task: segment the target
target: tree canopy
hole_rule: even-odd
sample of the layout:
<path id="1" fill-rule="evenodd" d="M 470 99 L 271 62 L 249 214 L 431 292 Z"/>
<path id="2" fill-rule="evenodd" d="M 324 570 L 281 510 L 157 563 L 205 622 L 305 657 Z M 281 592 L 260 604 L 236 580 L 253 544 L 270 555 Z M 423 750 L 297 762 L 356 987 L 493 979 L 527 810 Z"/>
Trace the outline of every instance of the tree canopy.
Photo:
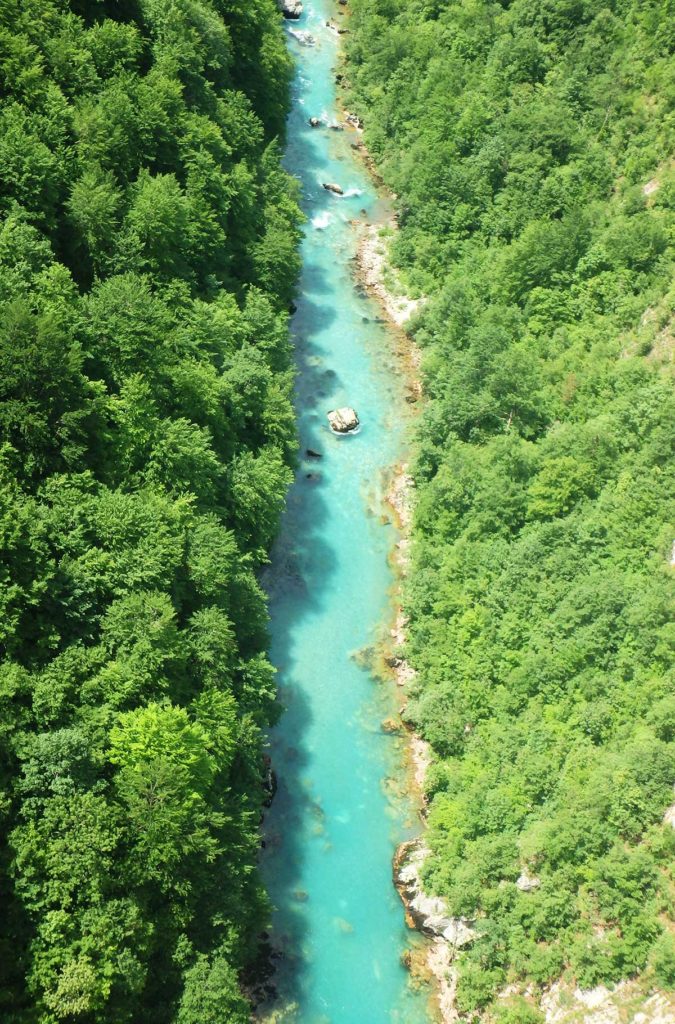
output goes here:
<path id="1" fill-rule="evenodd" d="M 0 1016 L 8 1024 L 245 1021 L 248 1013 L 237 979 L 253 954 L 269 909 L 256 874 L 264 770 L 261 735 L 275 715 L 273 672 L 266 658 L 266 606 L 256 576 L 277 526 L 295 450 L 287 312 L 296 276 L 299 221 L 295 187 L 279 163 L 291 68 L 273 0 L 86 0 L 6 0 L 0 11 L 0 603 L 0 787 L 1 843 Z"/>
<path id="2" fill-rule="evenodd" d="M 670 2 L 625 0 L 353 0 L 347 67 L 349 105 L 365 118 L 367 143 L 397 201 L 400 227 L 392 253 L 411 290 L 428 296 L 413 333 L 422 350 L 426 402 L 418 433 L 414 554 L 407 586 L 410 658 L 418 673 L 407 715 L 436 753 L 427 784 L 429 803 L 427 886 L 447 900 L 451 913 L 475 918 L 479 938 L 458 956 L 457 1006 L 463 1014 L 507 1012 L 497 995 L 510 984 L 534 1001 L 540 989 L 564 975 L 583 988 L 637 976 L 644 989 L 674 986 L 673 863 L 675 832 L 662 818 L 673 799 L 675 736 L 673 725 L 673 377 L 674 81 L 675 13 Z M 539 1018 L 522 1002 L 506 1013 L 524 1022 Z M 526 892 L 516 884 L 522 873 L 534 881 Z"/>

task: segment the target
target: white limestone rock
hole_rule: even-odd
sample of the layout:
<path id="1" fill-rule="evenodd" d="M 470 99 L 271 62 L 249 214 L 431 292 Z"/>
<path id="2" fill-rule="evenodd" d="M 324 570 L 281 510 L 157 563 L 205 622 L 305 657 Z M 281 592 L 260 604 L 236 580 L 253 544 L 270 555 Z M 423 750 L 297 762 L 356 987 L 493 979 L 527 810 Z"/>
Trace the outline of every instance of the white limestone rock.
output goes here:
<path id="1" fill-rule="evenodd" d="M 343 434 L 351 432 L 357 429 L 360 421 L 355 410 L 349 407 L 341 407 L 327 413 L 328 420 L 331 428 L 335 433 Z"/>
<path id="2" fill-rule="evenodd" d="M 526 870 L 523 870 L 516 882 L 516 886 L 521 892 L 528 893 L 535 890 L 541 886 L 541 880 L 535 876 L 529 875 Z"/>
<path id="3" fill-rule="evenodd" d="M 301 0 L 277 0 L 277 4 L 284 18 L 291 20 L 295 20 L 299 19 L 303 12 L 303 5 Z"/>

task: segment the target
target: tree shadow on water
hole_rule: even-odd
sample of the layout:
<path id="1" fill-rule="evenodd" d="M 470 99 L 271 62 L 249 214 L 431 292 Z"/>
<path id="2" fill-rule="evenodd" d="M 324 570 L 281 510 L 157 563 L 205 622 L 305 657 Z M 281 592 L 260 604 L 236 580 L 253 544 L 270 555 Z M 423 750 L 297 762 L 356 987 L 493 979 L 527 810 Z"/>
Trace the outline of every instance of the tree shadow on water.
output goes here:
<path id="1" fill-rule="evenodd" d="M 293 653 L 296 633 L 305 618 L 322 614 L 336 568 L 335 554 L 323 535 L 330 508 L 325 496 L 332 452 L 322 438 L 323 410 L 309 411 L 337 384 L 337 374 L 323 364 L 310 340 L 305 339 L 297 348 L 298 377 L 296 391 L 300 428 L 301 462 L 289 495 L 280 533 L 273 548 L 270 566 L 263 578 L 270 599 L 272 659 L 278 671 L 279 700 L 284 710 L 282 720 L 269 737 L 272 764 L 277 777 L 277 790 L 272 806 L 266 815 L 263 830 L 265 848 L 262 860 L 262 874 L 276 908 L 272 925 L 272 946 L 281 955 L 273 981 L 280 997 L 275 1009 L 301 1001 L 306 975 L 309 929 L 307 895 L 300 890 L 306 846 L 321 823 L 322 812 L 306 781 L 309 760 L 305 744 L 312 718 L 309 696 L 295 678 L 296 659 Z M 321 452 L 321 458 L 308 458 L 305 454 L 307 448 Z"/>

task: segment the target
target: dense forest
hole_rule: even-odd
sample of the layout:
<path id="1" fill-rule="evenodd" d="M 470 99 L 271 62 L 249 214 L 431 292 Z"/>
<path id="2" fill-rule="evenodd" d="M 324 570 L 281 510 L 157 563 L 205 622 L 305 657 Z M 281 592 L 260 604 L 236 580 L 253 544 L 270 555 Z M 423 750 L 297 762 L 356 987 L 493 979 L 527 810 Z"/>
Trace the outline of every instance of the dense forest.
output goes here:
<path id="1" fill-rule="evenodd" d="M 273 0 L 5 0 L 0 6 L 0 492 L 1 552 L 0 885 L 0 1017 L 5 1024 L 172 1022 L 179 1024 L 243 1024 L 250 1016 L 238 982 L 269 911 L 255 870 L 264 779 L 262 732 L 275 714 L 273 672 L 266 656 L 266 606 L 256 575 L 276 528 L 295 452 L 287 312 L 298 267 L 296 189 L 279 164 L 291 69 Z"/>
<path id="2" fill-rule="evenodd" d="M 673 442 L 675 438 L 673 245 L 675 220 L 675 5 L 664 0 L 352 0 L 347 70 L 349 105 L 365 118 L 365 140 L 397 202 L 400 228 L 391 251 L 412 292 L 427 298 L 412 331 L 422 350 L 426 403 L 418 433 L 413 565 L 408 580 L 409 656 L 418 673 L 408 718 L 432 744 L 435 757 L 428 779 L 428 889 L 445 897 L 452 913 L 475 920 L 476 940 L 458 954 L 457 1009 L 515 1021 L 539 1019 L 537 994 L 559 977 L 584 988 L 634 977 L 643 991 L 675 987 L 675 831 L 664 814 L 672 802 L 675 777 L 675 703 L 673 669 Z"/>

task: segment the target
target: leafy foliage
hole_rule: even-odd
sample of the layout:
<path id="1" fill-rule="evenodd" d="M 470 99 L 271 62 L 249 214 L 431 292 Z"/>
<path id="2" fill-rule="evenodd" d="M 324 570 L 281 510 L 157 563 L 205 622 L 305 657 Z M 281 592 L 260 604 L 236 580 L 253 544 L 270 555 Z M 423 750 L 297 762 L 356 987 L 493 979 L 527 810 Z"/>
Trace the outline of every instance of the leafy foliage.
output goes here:
<path id="1" fill-rule="evenodd" d="M 2 929 L 0 933 L 0 1016 L 10 1024 L 247 1020 L 249 1011 L 237 984 L 269 911 L 255 871 L 262 797 L 262 732 L 275 715 L 273 673 L 266 657 L 266 608 L 255 574 L 276 529 L 295 449 L 286 314 L 298 267 L 299 213 L 293 184 L 278 164 L 291 70 L 273 0 L 130 0 L 126 3 L 6 0 L 0 12 L 2 97 L 0 104 L 0 777 Z"/>
<path id="2" fill-rule="evenodd" d="M 459 957 L 458 1007 L 531 1020 L 532 1008 L 493 1001 L 505 984 L 544 986 L 566 970 L 583 987 L 643 974 L 645 985 L 673 986 L 673 831 L 663 820 L 674 782 L 672 521 L 674 413 L 672 377 L 674 174 L 666 156 L 673 151 L 673 5 L 625 0 L 354 1 L 348 65 L 350 101 L 366 118 L 366 139 L 398 201 L 400 227 L 393 253 L 412 290 L 429 298 L 415 326 L 428 398 L 419 430 L 414 558 L 408 585 L 409 655 L 419 674 L 408 713 L 437 753 L 430 775 L 428 886 L 446 898 L 452 913 L 475 917 L 480 937 Z M 525 893 L 515 884 L 523 869 L 540 882 Z"/>

